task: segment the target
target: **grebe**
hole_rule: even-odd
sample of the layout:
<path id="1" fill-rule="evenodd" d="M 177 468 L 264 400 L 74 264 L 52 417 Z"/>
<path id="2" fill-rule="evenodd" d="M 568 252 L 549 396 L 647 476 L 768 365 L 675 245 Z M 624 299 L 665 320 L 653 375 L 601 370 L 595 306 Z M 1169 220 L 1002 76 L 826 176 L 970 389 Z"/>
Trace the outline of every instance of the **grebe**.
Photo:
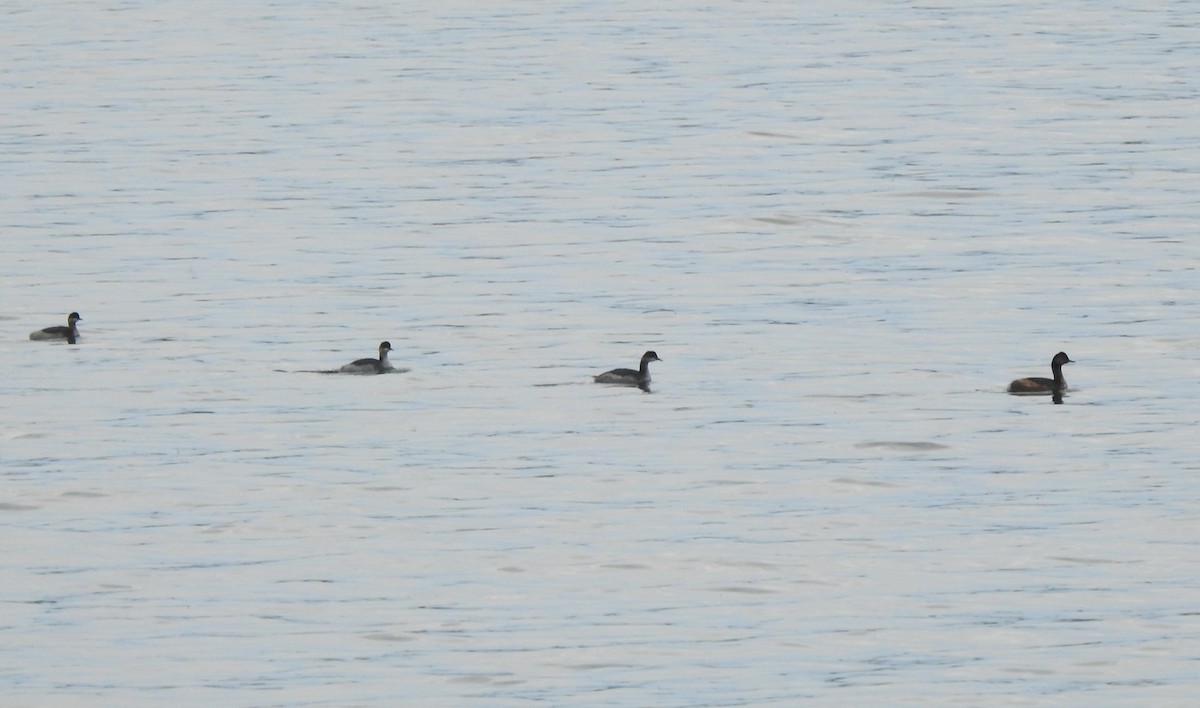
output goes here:
<path id="1" fill-rule="evenodd" d="M 338 370 L 343 373 L 370 374 L 380 374 L 393 369 L 388 359 L 388 353 L 391 349 L 390 343 L 386 341 L 380 343 L 379 348 L 379 358 L 363 358 L 343 366 Z"/>
<path id="2" fill-rule="evenodd" d="M 29 335 L 29 340 L 44 340 L 67 339 L 69 344 L 75 344 L 80 335 L 76 324 L 83 318 L 76 312 L 71 312 L 68 317 L 68 326 L 58 326 L 48 327 L 34 332 Z"/>
<path id="3" fill-rule="evenodd" d="M 1060 393 L 1067 390 L 1067 384 L 1062 373 L 1062 366 L 1067 363 L 1073 363 L 1065 352 L 1059 352 L 1053 358 L 1051 364 L 1053 378 L 1035 377 L 1018 379 L 1011 382 L 1008 388 L 1008 393 L 1029 394 Z"/>
<path id="4" fill-rule="evenodd" d="M 601 374 L 594 377 L 595 383 L 613 384 L 635 386 L 647 391 L 651 380 L 649 369 L 650 361 L 662 361 L 654 351 L 647 351 L 642 355 L 638 370 L 619 368 Z"/>

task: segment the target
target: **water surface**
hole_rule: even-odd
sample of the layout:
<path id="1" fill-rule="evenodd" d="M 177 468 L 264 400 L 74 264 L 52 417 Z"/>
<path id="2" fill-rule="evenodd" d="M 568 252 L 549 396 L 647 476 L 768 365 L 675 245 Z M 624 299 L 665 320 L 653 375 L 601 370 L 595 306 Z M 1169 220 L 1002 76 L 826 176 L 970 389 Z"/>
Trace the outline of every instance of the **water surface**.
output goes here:
<path id="1" fill-rule="evenodd" d="M 1186 704 L 1196 692 L 1199 350 L 1194 238 L 1200 62 L 1191 3 L 995 3 L 962 7 L 873 2 L 840 8 L 765 0 L 732 4 L 453 2 L 427 6 L 318 3 L 61 3 L 2 9 L 0 270 L 8 287 L 0 320 L 0 522 L 3 526 L 0 681 L 8 705 L 508 705 L 1083 704 Z M 1011 378 L 1046 375 L 1057 350 L 1071 354 L 1065 401 L 1004 395 Z M 635 363 L 655 348 L 653 392 L 594 385 L 593 374 Z M 401 373 L 381 377 L 313 375 L 372 353 L 387 338 Z M 26 341 L 74 309 L 84 316 L 80 345 Z"/>

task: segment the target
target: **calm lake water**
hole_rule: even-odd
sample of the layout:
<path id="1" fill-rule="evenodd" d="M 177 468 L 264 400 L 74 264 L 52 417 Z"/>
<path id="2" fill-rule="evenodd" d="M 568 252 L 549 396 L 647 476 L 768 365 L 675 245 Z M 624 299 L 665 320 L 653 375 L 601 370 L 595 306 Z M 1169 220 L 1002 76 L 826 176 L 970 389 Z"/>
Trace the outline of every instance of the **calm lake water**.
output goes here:
<path id="1" fill-rule="evenodd" d="M 380 3 L 141 2 L 0 4 L 0 269 L 5 281 L 0 336 L 0 693 L 6 706 L 658 705 L 1181 705 L 1200 688 L 1200 243 L 1195 232 L 1200 173 L 1200 6 L 1190 2 L 794 3 L 503 2 Z M 1064 402 L 1004 394 L 1011 378 L 1046 375 L 1058 350 L 1072 357 Z M 653 391 L 595 385 L 593 374 L 634 364 L 647 348 L 658 351 Z M 371 354 L 385 338 L 402 373 L 374 377 L 313 374 Z M 84 317 L 79 345 L 26 340 L 75 309 Z"/>

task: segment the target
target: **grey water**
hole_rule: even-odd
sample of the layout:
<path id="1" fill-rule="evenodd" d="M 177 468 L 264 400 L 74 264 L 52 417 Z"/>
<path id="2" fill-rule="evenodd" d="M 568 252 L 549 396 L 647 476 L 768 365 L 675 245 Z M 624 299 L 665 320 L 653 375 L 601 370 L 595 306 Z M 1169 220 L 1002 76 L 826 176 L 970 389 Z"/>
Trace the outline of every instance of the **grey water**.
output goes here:
<path id="1" fill-rule="evenodd" d="M 0 361 L 0 691 L 5 706 L 662 705 L 1183 705 L 1200 689 L 1200 321 L 1196 195 L 1200 193 L 1200 6 L 1189 2 L 794 3 L 514 2 L 369 3 L 123 1 L 0 4 Z M 1010 379 L 1046 375 L 1058 350 L 1071 356 L 1064 399 L 1006 395 Z M 650 392 L 592 383 L 595 373 L 635 365 L 646 349 L 658 351 Z M 375 352 L 390 340 L 393 376 L 316 375 Z M 77 345 L 27 340 L 75 309 L 84 317 Z"/>

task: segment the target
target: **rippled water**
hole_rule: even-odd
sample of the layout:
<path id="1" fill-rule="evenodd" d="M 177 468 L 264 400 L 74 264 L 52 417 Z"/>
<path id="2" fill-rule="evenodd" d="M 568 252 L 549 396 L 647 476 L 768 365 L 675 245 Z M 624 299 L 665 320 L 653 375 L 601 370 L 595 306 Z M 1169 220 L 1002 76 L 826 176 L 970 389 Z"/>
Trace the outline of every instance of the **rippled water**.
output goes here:
<path id="1" fill-rule="evenodd" d="M 7 295 L 0 313 L 0 525 L 0 683 L 5 705 L 322 705 L 1177 704 L 1194 701 L 1200 628 L 1197 239 L 1200 12 L 1192 3 L 727 3 L 142 3 L 0 6 L 1 264 Z M 1009 379 L 1045 375 L 1056 351 L 1069 352 L 1067 398 L 1006 396 Z M 590 379 L 656 349 L 653 392 L 594 385 Z M 387 338 L 402 373 L 379 377 L 314 375 L 373 352 Z M 78 346 L 25 339 L 74 309 L 85 317 Z"/>

